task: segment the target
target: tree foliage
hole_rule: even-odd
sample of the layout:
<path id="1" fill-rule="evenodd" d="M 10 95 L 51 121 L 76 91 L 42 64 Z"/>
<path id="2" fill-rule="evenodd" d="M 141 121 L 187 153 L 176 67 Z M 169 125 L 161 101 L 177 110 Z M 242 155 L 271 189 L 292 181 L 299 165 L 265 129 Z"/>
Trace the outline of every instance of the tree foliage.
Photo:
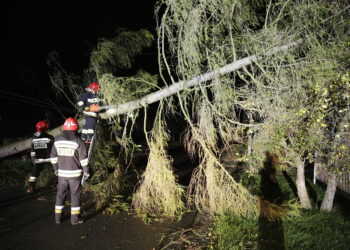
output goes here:
<path id="1" fill-rule="evenodd" d="M 305 108 L 312 95 L 309 90 L 318 84 L 325 85 L 337 76 L 344 69 L 336 55 L 347 47 L 344 41 L 348 32 L 346 15 L 348 7 L 345 2 L 314 0 L 316 1 L 255 1 L 225 0 L 185 1 L 162 0 L 158 2 L 158 11 L 163 13 L 158 29 L 158 37 L 159 51 L 162 55 L 160 69 L 165 69 L 173 84 L 176 79 L 185 80 L 228 64 L 236 59 L 251 55 L 260 55 L 272 47 L 303 39 L 303 44 L 296 49 L 292 49 L 280 54 L 268 56 L 250 66 L 230 74 L 220 76 L 209 82 L 203 84 L 193 91 L 185 91 L 178 95 L 181 110 L 189 125 L 189 132 L 193 145 L 187 148 L 197 148 L 202 160 L 213 159 L 217 166 L 201 164 L 193 177 L 193 189 L 200 188 L 193 194 L 204 198 L 201 202 L 197 203 L 197 207 L 210 207 L 210 199 L 219 198 L 218 194 L 200 196 L 202 192 L 210 194 L 214 189 L 207 185 L 217 171 L 225 171 L 217 160 L 219 148 L 234 142 L 248 145 L 252 149 L 245 155 L 255 169 L 261 168 L 264 157 L 264 152 L 269 151 L 276 153 L 286 162 L 293 166 L 297 164 L 295 160 L 304 156 L 305 152 L 312 152 L 323 137 L 314 135 L 318 128 L 307 126 L 299 112 Z M 209 209 L 215 213 L 228 203 L 226 196 L 215 201 L 217 207 Z M 228 182 L 217 179 L 213 186 L 228 185 Z M 233 181 L 231 188 L 235 190 L 241 189 Z M 227 194 L 227 187 L 222 186 L 222 192 Z M 239 203 L 235 202 L 235 207 L 241 207 Z M 236 199 L 244 204 L 246 200 Z M 232 205 L 229 209 L 235 209 Z"/>
<path id="2" fill-rule="evenodd" d="M 92 51 L 90 59 L 90 64 L 99 79 L 104 74 L 112 74 L 117 75 L 122 73 L 122 70 L 129 69 L 132 67 L 135 57 L 139 55 L 147 48 L 151 46 L 154 39 L 153 35 L 148 31 L 144 29 L 137 31 L 130 31 L 119 29 L 117 32 L 117 36 L 111 39 L 101 38 L 98 44 L 96 49 Z"/>
<path id="3" fill-rule="evenodd" d="M 159 112 L 154 122 L 154 126 L 151 132 L 149 140 L 147 137 L 150 152 L 149 153 L 146 169 L 142 176 L 139 187 L 133 197 L 133 205 L 136 209 L 139 215 L 153 216 L 175 218 L 182 214 L 184 208 L 184 204 L 183 200 L 184 196 L 184 190 L 176 181 L 172 166 L 173 159 L 167 154 L 167 148 L 169 140 L 169 135 L 165 129 L 166 127 L 162 116 L 162 112 Z M 160 108 L 161 110 L 163 108 L 161 103 Z M 146 135 L 149 134 L 145 130 Z"/>

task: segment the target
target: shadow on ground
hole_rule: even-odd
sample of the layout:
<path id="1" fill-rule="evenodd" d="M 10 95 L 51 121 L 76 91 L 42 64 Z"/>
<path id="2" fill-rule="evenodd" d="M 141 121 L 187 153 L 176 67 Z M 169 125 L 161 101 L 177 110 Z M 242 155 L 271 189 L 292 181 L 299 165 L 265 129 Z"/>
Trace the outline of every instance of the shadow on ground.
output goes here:
<path id="1" fill-rule="evenodd" d="M 285 249 L 284 243 L 284 239 L 283 218 L 277 218 L 273 220 L 270 220 L 261 215 L 259 219 L 259 249 L 266 250 L 273 249 L 277 249 L 281 250 Z M 264 163 L 264 166 L 261 172 L 261 178 L 260 187 L 262 198 L 263 199 L 273 204 L 277 205 L 281 205 L 284 201 L 283 193 L 278 183 L 276 176 L 276 169 L 274 165 L 273 156 L 268 152 L 266 152 L 266 159 Z M 264 209 L 262 206 L 261 211 Z"/>

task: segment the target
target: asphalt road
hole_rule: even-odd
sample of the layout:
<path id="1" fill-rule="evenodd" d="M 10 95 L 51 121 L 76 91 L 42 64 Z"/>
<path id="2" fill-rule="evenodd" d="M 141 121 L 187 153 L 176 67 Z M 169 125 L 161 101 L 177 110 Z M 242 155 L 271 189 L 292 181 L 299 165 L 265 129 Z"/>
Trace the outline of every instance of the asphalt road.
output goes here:
<path id="1" fill-rule="evenodd" d="M 172 232 L 180 229 L 190 227 L 194 220 L 194 214 L 189 214 L 184 216 L 183 220 L 177 223 L 157 223 L 145 224 L 130 213 L 126 212 L 122 212 L 117 215 L 111 216 L 96 212 L 88 199 L 83 197 L 83 209 L 85 213 L 85 223 L 74 226 L 71 225 L 68 215 L 61 224 L 55 224 L 54 217 L 55 194 L 56 194 L 55 188 L 51 188 L 39 191 L 32 195 L 25 194 L 23 187 L 19 186 L 0 190 L 0 249 L 71 249 L 124 249 L 128 250 L 157 249 L 162 237 Z"/>

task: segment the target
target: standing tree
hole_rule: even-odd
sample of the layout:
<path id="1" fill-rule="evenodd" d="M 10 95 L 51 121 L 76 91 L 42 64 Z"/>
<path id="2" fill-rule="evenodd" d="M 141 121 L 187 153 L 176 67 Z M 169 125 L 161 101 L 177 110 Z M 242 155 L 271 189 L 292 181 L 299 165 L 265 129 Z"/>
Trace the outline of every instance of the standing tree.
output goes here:
<path id="1" fill-rule="evenodd" d="M 320 152 L 326 167 L 323 171 L 327 178 L 327 187 L 323 201 L 321 205 L 321 210 L 328 211 L 332 209 L 333 202 L 337 184 L 337 180 L 342 173 L 348 173 L 349 169 L 348 164 L 350 160 L 349 155 L 349 119 L 350 118 L 348 112 L 350 105 L 350 97 L 349 93 L 350 89 L 349 74 L 345 74 L 338 77 L 319 90 L 318 100 L 319 120 L 322 126 L 319 132 L 323 134 L 324 140 L 320 146 Z"/>

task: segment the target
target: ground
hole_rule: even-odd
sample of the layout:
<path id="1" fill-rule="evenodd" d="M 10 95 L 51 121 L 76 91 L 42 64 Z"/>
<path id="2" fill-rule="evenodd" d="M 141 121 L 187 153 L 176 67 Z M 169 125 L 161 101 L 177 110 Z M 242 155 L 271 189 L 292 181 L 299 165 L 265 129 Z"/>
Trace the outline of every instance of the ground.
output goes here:
<path id="1" fill-rule="evenodd" d="M 146 249 L 161 249 L 162 240 L 171 233 L 189 228 L 193 225 L 195 218 L 195 213 L 187 213 L 180 222 L 172 223 L 155 223 L 145 224 L 131 213 L 126 211 L 112 216 L 96 212 L 85 196 L 83 199 L 83 209 L 85 213 L 85 223 L 74 226 L 71 225 L 68 217 L 60 224 L 55 224 L 54 217 L 55 189 L 51 188 L 43 189 L 32 195 L 27 195 L 24 191 L 23 184 L 15 187 L 3 188 L 0 191 L 0 243 L 1 249 L 85 249 L 125 249 L 130 250 L 135 249 L 139 250 Z"/>

